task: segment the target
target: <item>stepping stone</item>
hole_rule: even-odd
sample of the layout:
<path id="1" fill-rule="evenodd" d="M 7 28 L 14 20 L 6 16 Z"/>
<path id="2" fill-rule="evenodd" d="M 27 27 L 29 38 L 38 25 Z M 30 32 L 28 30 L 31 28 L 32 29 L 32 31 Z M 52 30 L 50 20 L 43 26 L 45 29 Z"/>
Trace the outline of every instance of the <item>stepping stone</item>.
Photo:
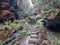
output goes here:
<path id="1" fill-rule="evenodd" d="M 38 39 L 38 37 L 32 36 L 29 38 L 34 38 Z"/>
<path id="2" fill-rule="evenodd" d="M 36 34 L 31 34 L 30 37 L 33 38 L 38 38 L 38 35 Z"/>
<path id="3" fill-rule="evenodd" d="M 38 39 L 34 38 L 30 38 L 29 43 L 30 44 L 36 44 L 38 41 Z"/>
<path id="4" fill-rule="evenodd" d="M 37 45 L 35 44 L 27 44 L 30 45 Z"/>
<path id="5" fill-rule="evenodd" d="M 31 34 L 36 34 L 38 32 L 31 32 Z"/>

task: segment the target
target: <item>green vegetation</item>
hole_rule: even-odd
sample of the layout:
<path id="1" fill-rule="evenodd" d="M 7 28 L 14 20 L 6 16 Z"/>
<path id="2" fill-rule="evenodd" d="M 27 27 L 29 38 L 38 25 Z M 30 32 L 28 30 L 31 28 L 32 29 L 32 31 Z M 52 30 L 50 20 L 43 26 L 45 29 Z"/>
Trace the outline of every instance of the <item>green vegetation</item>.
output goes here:
<path id="1" fill-rule="evenodd" d="M 38 20 L 31 18 L 27 18 L 29 19 L 28 23 L 31 24 L 36 24 L 36 21 Z"/>
<path id="2" fill-rule="evenodd" d="M 3 45 L 3 43 L 4 42 L 0 41 L 0 45 Z"/>

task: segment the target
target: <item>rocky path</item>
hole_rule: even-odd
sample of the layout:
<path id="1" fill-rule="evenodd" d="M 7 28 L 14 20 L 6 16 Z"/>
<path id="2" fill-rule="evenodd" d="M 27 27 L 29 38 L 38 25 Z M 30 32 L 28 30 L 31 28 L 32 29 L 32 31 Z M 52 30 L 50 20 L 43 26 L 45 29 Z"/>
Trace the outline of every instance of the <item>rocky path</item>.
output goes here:
<path id="1" fill-rule="evenodd" d="M 37 45 L 38 41 L 38 34 L 37 36 L 36 32 L 32 32 L 31 31 L 30 36 L 28 36 L 24 37 L 24 38 L 21 44 L 19 45 Z"/>
<path id="2" fill-rule="evenodd" d="M 38 34 L 37 36 L 36 32 L 31 32 L 29 41 L 28 45 L 37 45 L 38 41 Z"/>

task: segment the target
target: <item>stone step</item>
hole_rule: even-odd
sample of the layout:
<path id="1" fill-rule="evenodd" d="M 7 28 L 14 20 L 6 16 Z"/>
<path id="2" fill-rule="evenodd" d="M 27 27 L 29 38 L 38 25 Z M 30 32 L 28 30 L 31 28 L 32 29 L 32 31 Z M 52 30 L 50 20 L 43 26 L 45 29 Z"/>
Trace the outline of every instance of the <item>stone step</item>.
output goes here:
<path id="1" fill-rule="evenodd" d="M 30 38 L 34 38 L 38 39 L 38 37 L 34 36 L 30 36 Z"/>
<path id="2" fill-rule="evenodd" d="M 36 36 L 37 36 L 37 34 L 31 34 L 29 35 Z"/>
<path id="3" fill-rule="evenodd" d="M 30 45 L 37 45 L 35 44 L 27 44 Z"/>
<path id="4" fill-rule="evenodd" d="M 29 40 L 29 44 L 36 44 L 38 41 L 38 39 L 36 38 L 30 38 Z"/>
<path id="5" fill-rule="evenodd" d="M 38 32 L 31 32 L 31 34 L 36 34 Z"/>
<path id="6" fill-rule="evenodd" d="M 29 41 L 28 44 L 37 44 L 37 42 L 35 42 Z"/>
<path id="7" fill-rule="evenodd" d="M 31 33 L 30 38 L 38 38 L 38 35 L 36 34 L 32 34 Z"/>

